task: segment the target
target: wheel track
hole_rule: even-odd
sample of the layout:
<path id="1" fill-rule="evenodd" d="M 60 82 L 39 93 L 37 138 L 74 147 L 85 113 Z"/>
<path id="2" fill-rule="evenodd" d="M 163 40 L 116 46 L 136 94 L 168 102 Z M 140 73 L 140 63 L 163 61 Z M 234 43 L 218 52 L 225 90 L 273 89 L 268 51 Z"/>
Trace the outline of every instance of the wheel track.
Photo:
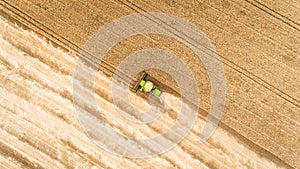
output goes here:
<path id="1" fill-rule="evenodd" d="M 259 9 L 273 17 L 277 19 L 286 24 L 292 28 L 300 32 L 300 24 L 289 18 L 283 15 L 272 9 L 266 5 L 256 0 L 244 0 L 253 6 Z"/>

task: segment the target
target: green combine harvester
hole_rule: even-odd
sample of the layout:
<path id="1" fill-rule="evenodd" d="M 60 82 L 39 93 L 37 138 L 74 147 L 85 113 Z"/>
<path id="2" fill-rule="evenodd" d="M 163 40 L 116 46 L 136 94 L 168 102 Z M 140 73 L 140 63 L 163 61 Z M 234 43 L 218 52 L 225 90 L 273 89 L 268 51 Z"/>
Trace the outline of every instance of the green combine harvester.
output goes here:
<path id="1" fill-rule="evenodd" d="M 161 91 L 153 82 L 149 80 L 148 73 L 147 74 L 144 70 L 139 78 L 136 83 L 132 89 L 135 93 L 136 92 L 139 90 L 146 93 L 150 93 L 155 96 L 159 98 L 160 98 L 162 92 Z"/>

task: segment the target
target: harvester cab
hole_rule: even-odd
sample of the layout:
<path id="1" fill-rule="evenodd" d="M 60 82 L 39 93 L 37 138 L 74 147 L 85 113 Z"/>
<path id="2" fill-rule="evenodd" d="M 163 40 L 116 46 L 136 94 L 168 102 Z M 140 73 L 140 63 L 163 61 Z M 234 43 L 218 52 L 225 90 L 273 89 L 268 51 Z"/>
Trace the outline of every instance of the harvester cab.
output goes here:
<path id="1" fill-rule="evenodd" d="M 132 89 L 135 93 L 136 92 L 139 90 L 146 93 L 149 93 L 159 98 L 160 98 L 162 92 L 161 91 L 149 78 L 147 73 L 144 71 L 143 71 L 141 76 L 138 79 L 136 83 Z"/>

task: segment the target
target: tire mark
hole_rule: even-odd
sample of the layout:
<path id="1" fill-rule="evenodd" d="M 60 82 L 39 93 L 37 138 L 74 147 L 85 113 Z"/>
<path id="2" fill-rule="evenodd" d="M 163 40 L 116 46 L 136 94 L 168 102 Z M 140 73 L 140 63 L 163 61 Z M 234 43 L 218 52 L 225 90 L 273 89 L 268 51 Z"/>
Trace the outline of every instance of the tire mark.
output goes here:
<path id="1" fill-rule="evenodd" d="M 300 28 L 296 27 L 299 26 L 300 26 L 300 24 L 287 17 L 272 9 L 266 5 L 256 0 L 250 1 L 252 0 L 244 0 L 248 3 L 271 16 L 271 17 L 275 18 L 280 21 L 294 29 L 300 32 Z M 294 24 L 296 25 L 293 25 Z"/>

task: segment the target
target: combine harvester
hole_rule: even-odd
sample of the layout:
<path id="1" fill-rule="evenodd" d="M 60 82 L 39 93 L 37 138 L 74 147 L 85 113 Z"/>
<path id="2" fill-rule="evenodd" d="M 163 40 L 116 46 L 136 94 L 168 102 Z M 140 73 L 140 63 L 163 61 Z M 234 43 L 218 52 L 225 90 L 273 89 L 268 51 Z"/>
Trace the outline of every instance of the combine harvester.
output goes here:
<path id="1" fill-rule="evenodd" d="M 150 93 L 158 98 L 160 98 L 162 92 L 161 91 L 150 79 L 147 72 L 143 71 L 141 76 L 139 78 L 136 83 L 133 87 L 134 88 L 131 88 L 133 92 L 137 92 L 139 90 L 146 93 Z"/>

